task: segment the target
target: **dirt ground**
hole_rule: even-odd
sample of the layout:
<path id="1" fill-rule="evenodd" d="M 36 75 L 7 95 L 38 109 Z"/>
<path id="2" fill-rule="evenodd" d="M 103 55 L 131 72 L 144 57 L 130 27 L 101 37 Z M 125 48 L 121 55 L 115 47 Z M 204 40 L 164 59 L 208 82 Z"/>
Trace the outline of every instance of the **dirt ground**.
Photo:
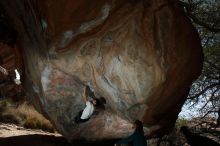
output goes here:
<path id="1" fill-rule="evenodd" d="M 53 133 L 45 132 L 41 130 L 26 129 L 22 127 L 17 126 L 13 124 L 6 124 L 0 123 L 0 146 L 114 146 L 115 141 L 117 140 L 94 141 L 87 141 L 83 140 L 73 141 L 72 143 L 68 143 L 68 141 L 61 135 L 57 133 Z M 181 137 L 176 134 L 173 136 L 168 137 L 175 142 L 175 139 L 181 139 L 179 138 Z M 202 136 L 208 137 L 216 141 L 216 142 L 220 142 L 219 141 L 218 137 L 209 137 L 209 135 L 204 135 Z M 179 146 L 183 146 L 185 144 L 174 144 Z M 152 142 L 148 141 L 149 146 Z"/>
<path id="2" fill-rule="evenodd" d="M 115 140 L 101 141 L 97 141 L 91 142 L 83 140 L 77 141 L 73 141 L 72 143 L 68 143 L 66 139 L 59 134 L 50 133 L 41 131 L 41 130 L 31 130 L 11 124 L 6 124 L 0 123 L 0 146 L 113 146 L 115 142 Z"/>

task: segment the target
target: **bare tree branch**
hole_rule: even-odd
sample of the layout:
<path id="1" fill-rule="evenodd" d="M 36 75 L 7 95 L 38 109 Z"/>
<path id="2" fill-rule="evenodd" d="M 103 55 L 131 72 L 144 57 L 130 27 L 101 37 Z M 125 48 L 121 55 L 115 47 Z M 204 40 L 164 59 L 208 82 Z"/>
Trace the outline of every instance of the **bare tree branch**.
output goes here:
<path id="1" fill-rule="evenodd" d="M 219 90 L 217 89 L 214 91 L 213 91 L 211 96 L 201 108 L 200 110 L 202 110 L 206 107 L 209 102 L 213 100 L 214 96 L 214 94 Z"/>
<path id="2" fill-rule="evenodd" d="M 198 97 L 203 94 L 208 90 L 216 86 L 219 86 L 220 84 L 220 83 L 214 83 L 206 87 L 200 92 L 196 94 L 193 96 L 188 97 L 188 99 L 191 99 L 192 100 Z"/>
<path id="3" fill-rule="evenodd" d="M 209 24 L 208 24 L 201 20 L 192 13 L 192 5 L 189 3 L 184 2 L 180 1 L 177 1 L 178 3 L 179 4 L 184 7 L 185 7 L 187 15 L 187 16 L 193 20 L 193 22 L 201 26 L 202 26 L 208 30 L 215 33 L 219 33 L 220 32 L 220 28 L 217 28 Z"/>
<path id="4" fill-rule="evenodd" d="M 205 118 L 208 114 L 213 113 L 217 113 L 219 111 L 215 110 L 208 110 L 210 111 L 206 111 L 208 112 L 204 114 L 200 119 L 201 119 Z"/>

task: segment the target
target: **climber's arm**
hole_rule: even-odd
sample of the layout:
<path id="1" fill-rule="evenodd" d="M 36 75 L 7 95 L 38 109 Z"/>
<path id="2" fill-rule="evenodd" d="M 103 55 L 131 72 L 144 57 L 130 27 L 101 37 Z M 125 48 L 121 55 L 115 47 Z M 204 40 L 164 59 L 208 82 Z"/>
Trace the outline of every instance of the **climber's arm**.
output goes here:
<path id="1" fill-rule="evenodd" d="M 86 89 L 85 87 L 83 95 L 83 99 L 85 103 L 88 101 L 86 93 Z"/>

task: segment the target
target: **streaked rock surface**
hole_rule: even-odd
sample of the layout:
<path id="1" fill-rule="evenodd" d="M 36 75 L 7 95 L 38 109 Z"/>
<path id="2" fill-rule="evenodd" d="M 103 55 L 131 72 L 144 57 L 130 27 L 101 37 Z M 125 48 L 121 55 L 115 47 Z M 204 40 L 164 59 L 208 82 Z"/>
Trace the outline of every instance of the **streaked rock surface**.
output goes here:
<path id="1" fill-rule="evenodd" d="M 23 49 L 23 55 L 25 70 L 25 83 L 27 91 L 38 109 L 51 120 L 58 130 L 61 133 L 69 140 L 81 138 L 92 139 L 117 138 L 126 136 L 131 133 L 131 122 L 136 119 L 141 119 L 146 127 L 146 134 L 154 137 L 169 131 L 173 126 L 177 117 L 186 98 L 192 81 L 196 79 L 201 72 L 203 57 L 199 38 L 189 19 L 185 15 L 182 9 L 174 2 L 167 0 L 150 0 L 146 1 L 118 0 L 97 0 L 93 1 L 89 0 L 64 0 L 60 1 L 44 0 L 34 0 L 30 1 L 24 0 L 9 0 L 0 2 L 11 20 L 11 24 L 18 33 L 19 43 Z M 101 96 L 105 97 L 107 101 L 106 110 L 91 118 L 88 122 L 78 125 L 74 123 L 74 118 L 79 111 L 84 107 L 82 96 L 86 84 L 89 84 L 94 91 L 96 96 Z"/>

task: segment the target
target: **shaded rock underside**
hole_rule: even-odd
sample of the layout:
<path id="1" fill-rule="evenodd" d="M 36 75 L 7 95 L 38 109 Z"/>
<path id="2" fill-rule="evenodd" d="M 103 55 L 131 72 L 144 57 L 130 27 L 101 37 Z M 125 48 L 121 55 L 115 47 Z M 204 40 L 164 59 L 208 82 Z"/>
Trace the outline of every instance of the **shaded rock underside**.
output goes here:
<path id="1" fill-rule="evenodd" d="M 70 140 L 80 138 L 95 139 L 124 137 L 131 133 L 131 122 L 136 119 L 141 119 L 146 127 L 146 134 L 149 136 L 158 136 L 168 131 L 172 128 L 186 98 L 191 84 L 201 72 L 202 64 L 202 52 L 199 38 L 189 19 L 185 15 L 182 9 L 174 2 L 167 0 L 132 1 L 126 0 L 97 0 L 93 1 L 87 0 L 64 0 L 55 2 L 51 0 L 34 0 L 28 1 L 24 0 L 0 1 L 11 26 L 18 34 L 16 44 L 21 51 L 24 63 L 25 85 L 26 90 L 29 96 L 38 109 L 54 124 L 60 133 Z M 106 110 L 102 111 L 97 115 L 92 117 L 88 122 L 78 125 L 74 123 L 74 118 L 79 111 L 85 107 L 82 98 L 85 85 L 90 85 L 97 97 L 104 96 L 107 101 Z"/>

